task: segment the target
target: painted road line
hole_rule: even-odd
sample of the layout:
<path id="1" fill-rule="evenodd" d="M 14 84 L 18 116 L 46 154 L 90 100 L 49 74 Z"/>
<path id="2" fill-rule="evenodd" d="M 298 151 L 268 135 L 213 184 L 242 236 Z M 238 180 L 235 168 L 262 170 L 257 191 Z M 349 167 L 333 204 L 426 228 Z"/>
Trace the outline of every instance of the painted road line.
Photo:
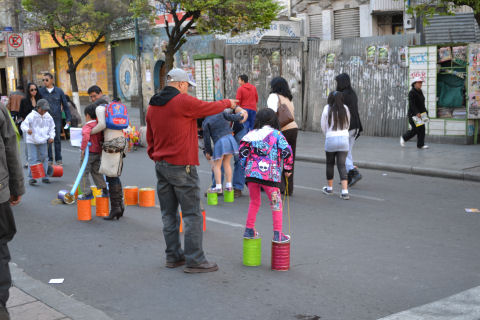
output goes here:
<path id="1" fill-rule="evenodd" d="M 369 200 L 377 201 L 382 202 L 386 200 L 380 198 L 362 195 L 349 193 L 351 197 L 354 197 Z M 322 192 L 322 189 L 310 187 L 303 186 L 299 185 L 295 185 L 295 188 L 303 189 L 308 190 Z"/>
<path id="2" fill-rule="evenodd" d="M 212 222 L 229 226 L 237 228 L 244 228 L 244 225 L 228 221 L 218 219 L 209 217 L 206 217 L 206 220 Z M 159 205 L 155 205 L 155 207 L 160 209 L 160 207 Z"/>
<path id="3" fill-rule="evenodd" d="M 460 320 L 476 320 L 480 319 L 480 287 L 476 287 L 457 294 L 422 306 L 417 307 L 395 314 L 379 319 L 380 320 Z"/>

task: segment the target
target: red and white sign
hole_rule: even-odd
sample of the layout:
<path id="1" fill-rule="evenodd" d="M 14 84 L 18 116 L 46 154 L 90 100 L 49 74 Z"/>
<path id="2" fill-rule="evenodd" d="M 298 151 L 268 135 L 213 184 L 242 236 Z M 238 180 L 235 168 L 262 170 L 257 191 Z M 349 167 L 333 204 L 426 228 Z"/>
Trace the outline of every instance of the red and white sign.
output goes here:
<path id="1" fill-rule="evenodd" d="M 8 33 L 6 39 L 7 39 L 8 55 L 10 57 L 20 57 L 24 56 L 24 50 L 23 35 L 19 33 Z"/>
<path id="2" fill-rule="evenodd" d="M 160 14 L 155 18 L 155 22 L 157 27 L 166 27 L 166 21 L 168 22 L 169 26 L 173 26 L 175 22 L 172 14 Z M 176 14 L 179 20 L 180 20 L 184 17 L 186 13 L 184 12 L 179 12 Z M 185 20 L 187 21 L 193 19 L 190 17 Z"/>

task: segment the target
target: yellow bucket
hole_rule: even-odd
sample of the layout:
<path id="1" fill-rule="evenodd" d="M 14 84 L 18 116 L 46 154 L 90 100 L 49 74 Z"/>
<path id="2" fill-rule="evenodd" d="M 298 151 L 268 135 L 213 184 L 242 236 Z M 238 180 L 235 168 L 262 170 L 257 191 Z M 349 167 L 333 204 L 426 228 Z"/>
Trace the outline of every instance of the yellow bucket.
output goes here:
<path id="1" fill-rule="evenodd" d="M 91 198 L 91 204 L 92 206 L 96 206 L 96 197 L 100 196 L 102 194 L 102 190 L 97 188 L 95 187 L 97 186 L 91 186 L 90 188 L 92 192 L 93 198 L 92 200 Z"/>

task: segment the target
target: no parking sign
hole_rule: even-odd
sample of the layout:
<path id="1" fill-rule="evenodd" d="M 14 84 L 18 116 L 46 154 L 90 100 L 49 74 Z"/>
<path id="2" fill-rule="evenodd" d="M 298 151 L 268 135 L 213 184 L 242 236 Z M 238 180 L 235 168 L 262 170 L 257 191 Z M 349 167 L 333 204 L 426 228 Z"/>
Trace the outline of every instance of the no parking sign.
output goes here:
<path id="1" fill-rule="evenodd" d="M 19 33 L 7 33 L 6 42 L 7 42 L 8 52 L 8 56 L 11 57 L 20 57 L 24 56 L 24 48 L 23 35 Z"/>

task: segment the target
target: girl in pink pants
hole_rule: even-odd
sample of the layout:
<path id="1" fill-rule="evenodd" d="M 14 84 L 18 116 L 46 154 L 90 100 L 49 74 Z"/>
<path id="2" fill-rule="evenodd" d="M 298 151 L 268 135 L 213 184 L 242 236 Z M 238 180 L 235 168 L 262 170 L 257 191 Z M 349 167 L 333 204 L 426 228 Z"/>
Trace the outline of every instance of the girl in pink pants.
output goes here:
<path id="1" fill-rule="evenodd" d="M 280 242 L 288 242 L 291 237 L 282 233 L 282 205 L 281 194 L 279 189 L 281 182 L 281 173 L 283 167 L 287 178 L 291 173 L 293 159 L 292 150 L 283 135 L 279 130 L 279 125 L 277 117 L 274 111 L 268 108 L 261 110 L 257 113 L 254 126 L 254 130 L 245 135 L 241 142 L 239 151 L 242 165 L 245 169 L 246 182 L 249 190 L 250 200 L 249 208 L 244 238 L 252 239 L 259 236 L 255 229 L 256 216 L 261 204 L 261 188 L 263 188 L 269 199 L 272 212 L 273 226 L 273 241 Z"/>

